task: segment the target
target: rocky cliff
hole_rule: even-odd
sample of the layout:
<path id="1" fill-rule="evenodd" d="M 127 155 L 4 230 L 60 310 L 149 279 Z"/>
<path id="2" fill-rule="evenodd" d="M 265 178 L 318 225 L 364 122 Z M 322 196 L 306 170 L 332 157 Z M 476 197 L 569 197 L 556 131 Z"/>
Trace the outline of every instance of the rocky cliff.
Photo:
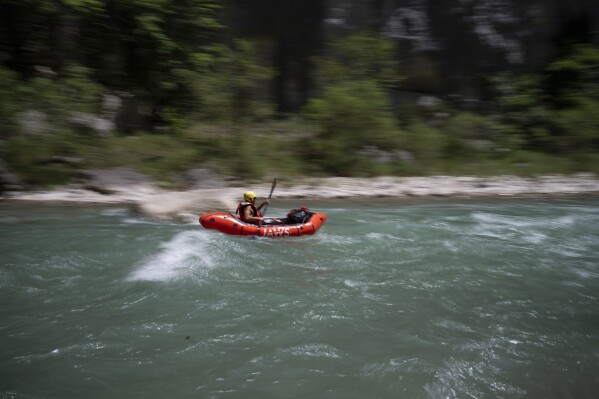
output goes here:
<path id="1" fill-rule="evenodd" d="M 569 42 L 599 44 L 599 7 L 594 0 L 341 0 L 313 0 L 298 2 L 283 2 L 276 0 L 259 0 L 248 4 L 239 0 L 231 0 L 229 10 L 232 26 L 238 33 L 258 37 L 270 42 L 274 66 L 280 70 L 274 89 L 281 110 L 290 111 L 299 108 L 313 88 L 309 76 L 309 58 L 320 52 L 323 41 L 338 34 L 365 29 L 374 30 L 382 35 L 396 39 L 399 45 L 398 55 L 408 79 L 404 83 L 402 90 L 433 94 L 437 96 L 456 95 L 466 99 L 478 99 L 485 96 L 484 77 L 506 69 L 522 72 L 537 71 L 548 63 Z"/>

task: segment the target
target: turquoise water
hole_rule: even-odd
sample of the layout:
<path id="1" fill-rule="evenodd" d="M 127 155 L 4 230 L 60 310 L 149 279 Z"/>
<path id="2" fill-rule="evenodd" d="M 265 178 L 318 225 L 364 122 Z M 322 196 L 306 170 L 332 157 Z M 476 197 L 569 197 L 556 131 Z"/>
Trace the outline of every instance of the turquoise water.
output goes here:
<path id="1" fill-rule="evenodd" d="M 0 397 L 8 398 L 595 398 L 599 395 L 599 198 L 466 201 L 381 202 L 376 204 L 325 203 L 271 204 L 269 214 L 275 217 L 300 204 L 327 213 L 330 219 L 315 236 L 281 239 L 231 237 L 190 224 L 152 220 L 119 207 L 99 208 L 0 205 Z"/>

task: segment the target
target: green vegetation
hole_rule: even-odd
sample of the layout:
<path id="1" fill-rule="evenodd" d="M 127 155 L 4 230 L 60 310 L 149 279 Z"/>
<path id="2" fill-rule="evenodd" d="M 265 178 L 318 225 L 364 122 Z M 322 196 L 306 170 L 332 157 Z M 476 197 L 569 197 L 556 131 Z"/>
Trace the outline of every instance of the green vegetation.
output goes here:
<path id="1" fill-rule="evenodd" d="M 257 42 L 229 37 L 216 0 L 133 0 L 110 2 L 95 0 L 0 1 L 6 23 L 0 29 L 0 50 L 9 55 L 0 67 L 0 155 L 27 185 L 61 184 L 76 179 L 81 169 L 121 166 L 134 168 L 172 186 L 181 172 L 194 167 L 208 167 L 225 174 L 254 179 L 273 174 L 291 176 L 315 175 L 322 176 L 429 175 L 433 174 L 474 175 L 570 173 L 585 171 L 599 173 L 599 50 L 587 45 L 573 46 L 536 75 L 519 75 L 507 72 L 488 79 L 493 93 L 482 111 L 467 111 L 441 101 L 427 105 L 395 104 L 391 94 L 405 82 L 394 41 L 367 33 L 353 33 L 327 44 L 322 55 L 313 59 L 313 78 L 318 88 L 299 113 L 279 118 L 264 89 L 279 72 L 264 63 L 263 48 Z M 117 101 L 116 105 L 107 104 L 107 97 Z"/>

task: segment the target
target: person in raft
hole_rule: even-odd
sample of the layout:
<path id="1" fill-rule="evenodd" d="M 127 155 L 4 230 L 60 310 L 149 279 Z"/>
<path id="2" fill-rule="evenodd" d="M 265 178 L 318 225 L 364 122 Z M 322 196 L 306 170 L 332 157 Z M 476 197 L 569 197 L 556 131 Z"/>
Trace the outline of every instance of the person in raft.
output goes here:
<path id="1" fill-rule="evenodd" d="M 260 211 L 264 206 L 269 204 L 270 200 L 268 199 L 264 201 L 258 206 L 255 205 L 256 195 L 253 191 L 246 191 L 244 194 L 244 201 L 239 204 L 236 211 L 242 221 L 247 223 L 258 224 L 262 224 L 265 220 L 261 215 Z"/>

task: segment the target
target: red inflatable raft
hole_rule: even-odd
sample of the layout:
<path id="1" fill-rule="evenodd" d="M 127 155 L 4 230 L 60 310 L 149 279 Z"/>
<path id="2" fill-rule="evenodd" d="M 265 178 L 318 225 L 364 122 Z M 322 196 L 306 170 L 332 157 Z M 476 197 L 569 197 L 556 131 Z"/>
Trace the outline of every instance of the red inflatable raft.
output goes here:
<path id="1" fill-rule="evenodd" d="M 212 212 L 200 216 L 199 221 L 204 228 L 216 230 L 231 235 L 270 237 L 287 237 L 307 235 L 311 235 L 317 232 L 318 230 L 327 219 L 326 214 L 315 212 L 317 213 L 310 212 L 310 216 L 302 223 L 293 223 L 286 219 L 281 219 L 285 222 L 282 224 L 271 225 L 267 224 L 261 225 L 252 224 L 243 222 L 237 217 L 232 214 L 224 212 Z"/>

